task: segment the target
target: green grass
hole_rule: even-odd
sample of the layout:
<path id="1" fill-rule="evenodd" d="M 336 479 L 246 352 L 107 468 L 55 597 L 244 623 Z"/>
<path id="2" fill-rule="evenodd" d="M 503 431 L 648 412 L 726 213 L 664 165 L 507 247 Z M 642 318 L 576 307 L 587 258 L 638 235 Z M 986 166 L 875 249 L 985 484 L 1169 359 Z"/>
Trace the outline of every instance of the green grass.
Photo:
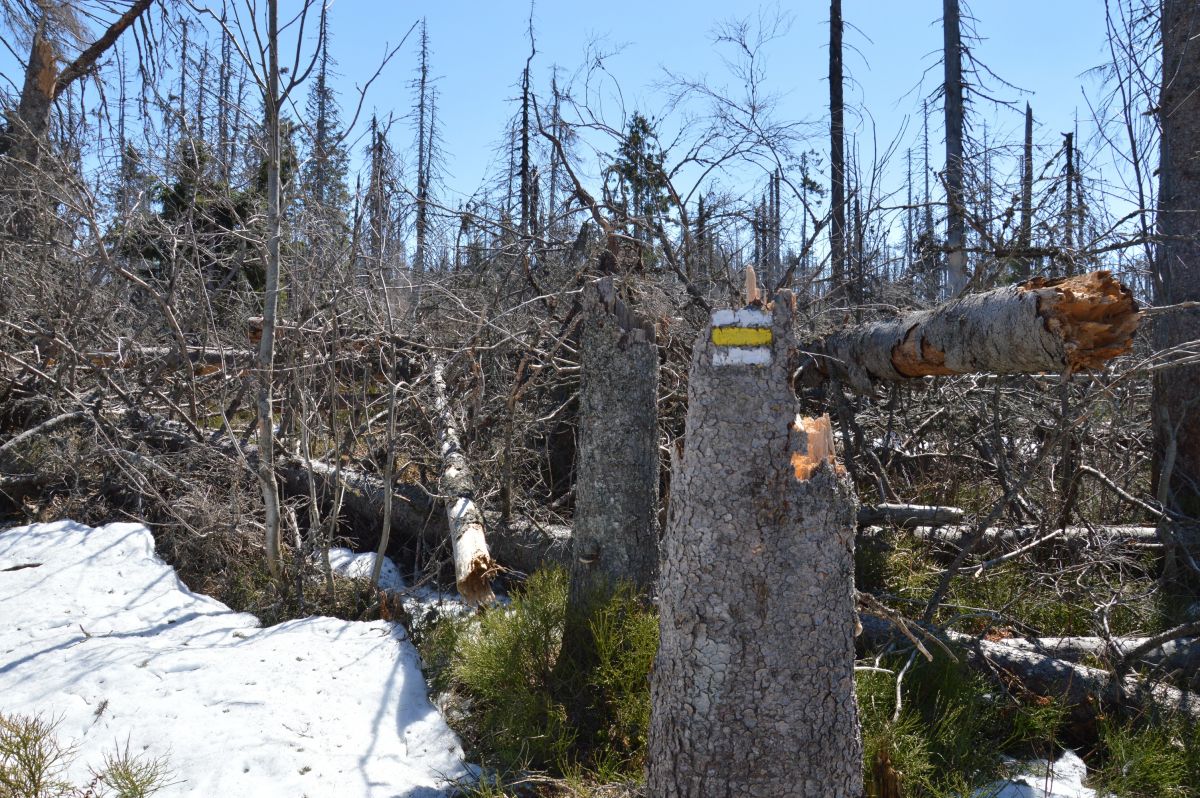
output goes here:
<path id="1" fill-rule="evenodd" d="M 1108 721 L 1101 725 L 1100 736 L 1102 758 L 1095 774 L 1095 785 L 1099 795 L 1111 795 L 1123 798 L 1197 798 L 1200 794 L 1200 729 L 1175 720 L 1152 726 L 1139 727 Z"/>
<path id="2" fill-rule="evenodd" d="M 901 711 L 896 715 L 896 674 L 903 670 L 908 656 L 891 655 L 881 665 L 894 672 L 858 671 L 856 681 L 864 745 L 864 773 L 867 784 L 872 783 L 874 763 L 885 757 L 899 775 L 903 796 L 959 797 L 1002 776 L 1001 753 L 1016 757 L 1052 757 L 1057 748 L 1055 741 L 1066 717 L 1066 709 L 1055 702 L 1018 702 L 998 691 L 985 677 L 970 669 L 959 655 L 957 663 L 939 649 L 931 663 L 918 656 L 907 669 L 902 682 Z"/>

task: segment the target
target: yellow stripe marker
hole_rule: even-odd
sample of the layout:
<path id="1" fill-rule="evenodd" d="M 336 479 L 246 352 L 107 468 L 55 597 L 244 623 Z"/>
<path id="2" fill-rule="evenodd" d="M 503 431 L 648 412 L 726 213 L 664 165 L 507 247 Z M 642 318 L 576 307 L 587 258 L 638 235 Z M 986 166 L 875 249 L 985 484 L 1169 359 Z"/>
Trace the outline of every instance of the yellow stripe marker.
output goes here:
<path id="1" fill-rule="evenodd" d="M 711 339 L 714 344 L 720 346 L 761 346 L 770 344 L 774 338 L 771 328 L 760 327 L 722 326 L 712 328 Z"/>

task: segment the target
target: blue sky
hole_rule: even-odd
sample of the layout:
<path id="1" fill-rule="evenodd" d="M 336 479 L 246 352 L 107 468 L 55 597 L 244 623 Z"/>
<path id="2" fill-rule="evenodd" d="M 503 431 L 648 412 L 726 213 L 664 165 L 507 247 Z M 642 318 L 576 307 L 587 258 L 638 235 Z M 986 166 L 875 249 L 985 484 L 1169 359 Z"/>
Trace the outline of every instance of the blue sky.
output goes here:
<path id="1" fill-rule="evenodd" d="M 727 62 L 732 50 L 713 45 L 713 32 L 722 21 L 784 15 L 790 24 L 761 51 L 766 91 L 778 96 L 774 118 L 808 124 L 812 139 L 804 144 L 824 157 L 828 150 L 827 116 L 828 2 L 768 4 L 706 0 L 609 0 L 600 4 L 539 0 L 532 11 L 538 51 L 533 64 L 535 90 L 545 98 L 555 66 L 563 83 L 588 62 L 588 52 L 604 51 L 606 77 L 590 95 L 605 121 L 618 129 L 633 110 L 660 117 L 666 105 L 666 73 L 705 79 L 713 86 L 741 90 Z M 438 3 L 373 0 L 331 0 L 332 53 L 338 62 L 336 86 L 345 105 L 354 105 L 355 89 L 375 73 L 384 54 L 422 17 L 427 19 L 444 157 L 440 198 L 453 208 L 502 171 L 506 160 L 498 155 L 507 121 L 516 113 L 520 74 L 528 54 L 528 3 L 523 0 L 442 0 Z M 969 7 L 979 39 L 971 45 L 979 61 L 1025 93 L 988 78 L 988 90 L 1001 99 L 1034 105 L 1036 138 L 1048 159 L 1079 120 L 1079 139 L 1094 169 L 1106 170 L 1110 181 L 1120 177 L 1109 154 L 1087 149 L 1093 132 L 1084 93 L 1098 94 L 1097 81 L 1084 73 L 1108 60 L 1103 0 L 974 0 Z M 903 182 L 904 148 L 919 146 L 921 103 L 941 82 L 941 3 L 936 0 L 845 0 L 848 133 L 855 135 L 864 161 L 899 137 L 898 149 L 884 182 L 887 190 L 898 191 Z M 398 117 L 391 135 L 394 148 L 408 156 L 413 139 L 406 116 L 412 104 L 417 41 L 412 35 L 372 86 L 357 133 L 359 137 L 371 112 Z M 986 122 L 990 141 L 1016 145 L 1024 124 L 1020 112 L 980 101 L 973 107 L 977 133 Z M 583 168 L 595 177 L 603 159 L 616 148 L 610 140 L 592 136 L 583 149 Z M 942 165 L 941 125 L 936 110 L 931 121 L 931 168 Z M 0 67 L 10 91 L 22 78 L 10 55 L 0 52 Z M 766 181 L 762 169 L 748 169 L 730 179 L 747 188 Z M 662 122 L 666 138 L 680 127 L 680 112 Z M 299 0 L 283 0 L 284 19 L 299 9 Z M 302 105 L 307 90 L 302 87 L 294 101 Z"/>
<path id="2" fill-rule="evenodd" d="M 555 64 L 568 77 L 583 64 L 590 41 L 614 52 L 604 63 L 620 90 L 620 101 L 609 85 L 603 110 L 610 123 L 619 124 L 622 111 L 656 114 L 664 107 L 664 69 L 687 76 L 706 76 L 714 85 L 737 85 L 721 57 L 730 53 L 712 45 L 712 30 L 723 20 L 781 12 L 790 17 L 790 30 L 764 48 L 768 90 L 780 95 L 776 117 L 823 124 L 827 104 L 828 2 L 806 2 L 772 5 L 705 0 L 584 3 L 541 0 L 533 10 L 538 52 L 534 62 L 536 88 L 545 93 Z M 332 50 L 342 75 L 343 95 L 373 73 L 387 42 L 396 43 L 416 18 L 427 18 L 446 160 L 445 197 L 448 202 L 473 191 L 493 164 L 506 120 L 515 113 L 519 76 L 528 53 L 526 2 L 449 0 L 436 3 L 336 0 L 331 8 Z M 973 46 L 979 60 L 1008 82 L 1030 91 L 1022 94 L 991 79 L 991 90 L 1001 98 L 1034 105 L 1038 140 L 1054 146 L 1079 117 L 1081 140 L 1088 138 L 1088 108 L 1081 91 L 1096 85 L 1083 74 L 1106 60 L 1104 5 L 1101 0 L 975 0 L 970 7 L 980 39 Z M 921 100 L 941 81 L 940 1 L 845 0 L 847 106 L 865 113 L 847 123 L 869 154 L 872 138 L 884 146 L 909 124 L 905 147 L 919 134 Z M 411 39 L 372 89 L 367 107 L 402 115 L 411 104 L 410 82 L 415 64 L 415 39 Z M 1022 123 L 1019 114 L 979 102 L 977 119 L 988 121 L 989 137 L 1019 141 Z M 812 147 L 823 153 L 828 149 L 823 126 L 816 127 Z M 935 168 L 940 162 L 940 124 L 932 131 Z M 411 140 L 407 130 L 397 129 L 394 143 L 403 148 Z"/>

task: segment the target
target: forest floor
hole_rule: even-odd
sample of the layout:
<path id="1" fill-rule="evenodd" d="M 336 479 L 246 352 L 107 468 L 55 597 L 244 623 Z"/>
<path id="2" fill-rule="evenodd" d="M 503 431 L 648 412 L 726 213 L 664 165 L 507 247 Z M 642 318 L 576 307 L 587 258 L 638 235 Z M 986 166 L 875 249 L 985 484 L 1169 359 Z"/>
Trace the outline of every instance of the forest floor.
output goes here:
<path id="1" fill-rule="evenodd" d="M 57 743 L 64 749 L 61 776 L 75 785 L 87 785 L 104 762 L 124 753 L 163 767 L 165 787 L 158 795 L 400 796 L 415 798 L 445 794 L 452 783 L 471 779 L 476 769 L 465 763 L 461 742 L 429 699 L 419 657 L 401 625 L 384 621 L 359 622 L 312 616 L 263 628 L 257 619 L 188 589 L 156 554 L 151 531 L 139 524 L 117 523 L 96 527 L 63 521 L 0 530 L 0 601 L 6 622 L 0 630 L 0 714 L 40 718 L 54 724 Z M 972 798 L 1092 798 L 1083 761 L 1068 750 L 1056 762 L 1013 763 L 1013 777 L 977 791 Z M 348 576 L 368 576 L 373 557 L 336 549 L 331 555 L 335 568 Z M 403 583 L 393 563 L 385 559 L 381 584 L 399 589 Z"/>

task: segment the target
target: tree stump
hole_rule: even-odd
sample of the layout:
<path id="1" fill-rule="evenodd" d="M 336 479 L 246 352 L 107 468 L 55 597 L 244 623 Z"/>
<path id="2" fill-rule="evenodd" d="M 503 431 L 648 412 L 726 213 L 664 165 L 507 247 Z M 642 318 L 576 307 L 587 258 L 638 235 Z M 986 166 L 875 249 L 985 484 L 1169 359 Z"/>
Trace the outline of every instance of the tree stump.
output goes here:
<path id="1" fill-rule="evenodd" d="M 690 380 L 685 449 L 673 485 L 659 581 L 661 643 L 652 678 L 652 708 L 647 781 L 651 796 L 806 796 L 859 798 L 863 789 L 860 731 L 854 693 L 854 500 L 834 461 L 829 419 L 800 419 L 789 380 L 793 301 L 790 293 L 780 292 L 772 310 L 717 311 L 694 351 Z"/>
<path id="2" fill-rule="evenodd" d="M 657 419 L 658 353 L 653 325 L 633 314 L 616 294 L 612 278 L 604 278 L 585 287 L 581 355 L 581 399 L 570 595 L 574 605 L 587 599 L 596 591 L 606 591 L 623 581 L 631 584 L 646 597 L 653 588 L 658 562 L 659 449 Z"/>

